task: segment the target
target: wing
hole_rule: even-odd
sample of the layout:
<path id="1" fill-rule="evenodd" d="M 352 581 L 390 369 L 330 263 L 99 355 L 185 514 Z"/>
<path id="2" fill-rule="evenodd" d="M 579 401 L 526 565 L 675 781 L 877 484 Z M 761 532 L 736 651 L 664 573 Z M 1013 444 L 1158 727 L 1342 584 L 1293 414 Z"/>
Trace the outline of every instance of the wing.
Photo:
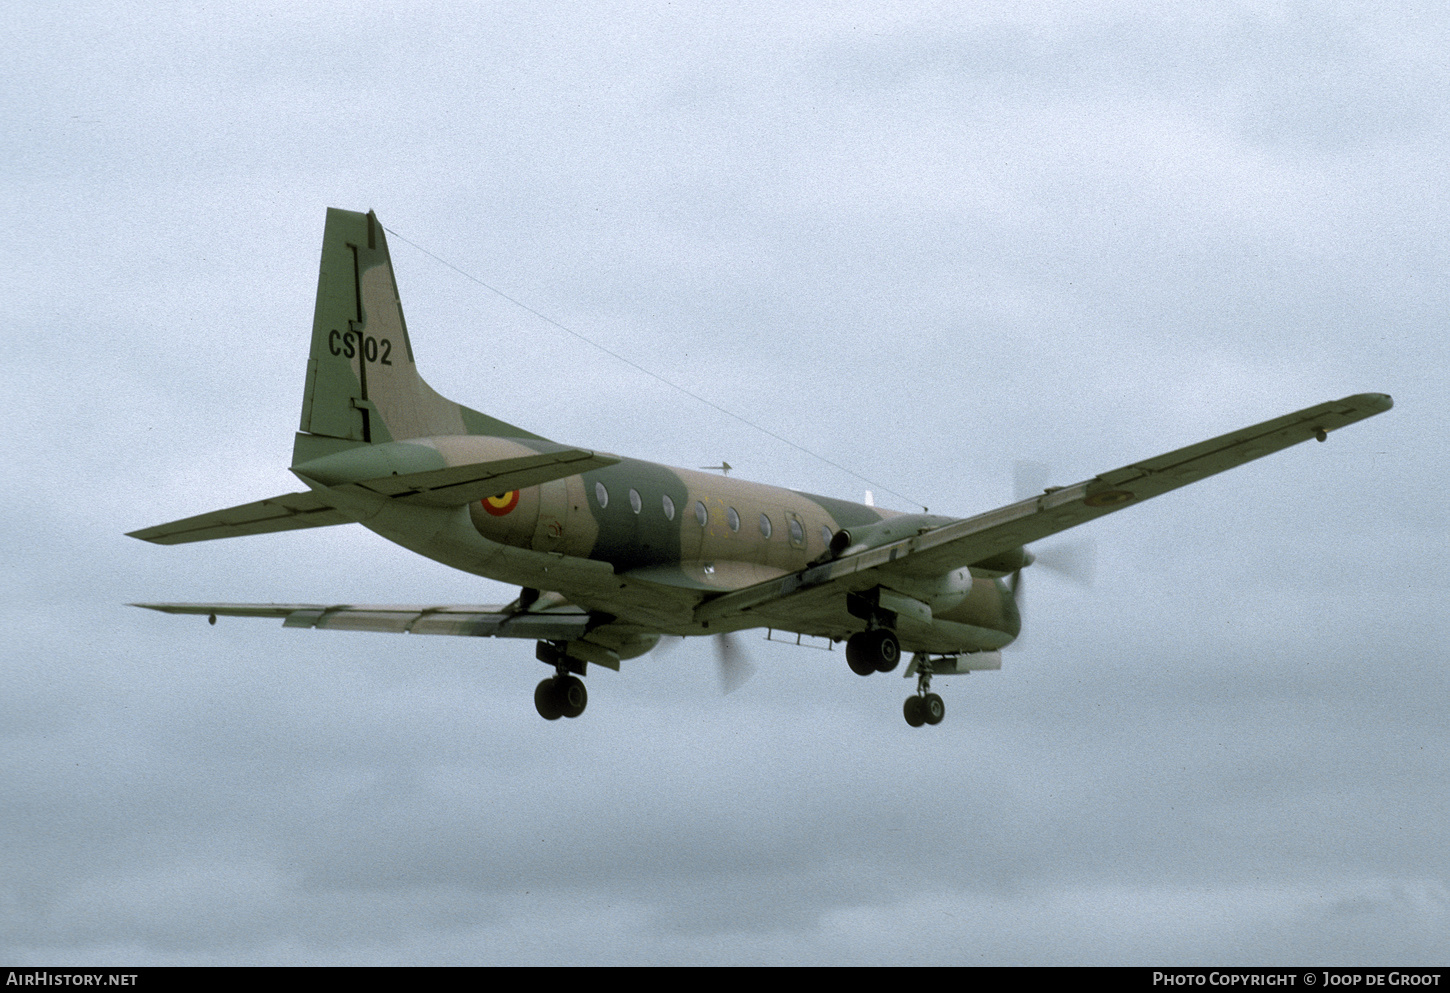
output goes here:
<path id="1" fill-rule="evenodd" d="M 571 640 L 580 638 L 599 622 L 586 611 L 575 607 L 555 608 L 537 612 L 522 611 L 511 605 L 473 606 L 422 606 L 212 603 L 139 603 L 131 605 L 166 613 L 208 616 L 213 621 L 219 616 L 281 618 L 284 627 L 399 633 L 554 640 Z"/>
<path id="2" fill-rule="evenodd" d="M 1313 438 L 1323 440 L 1329 432 L 1392 408 L 1391 397 L 1381 394 L 1361 394 L 1326 403 L 1111 471 L 1069 487 L 1050 489 L 1037 497 L 807 568 L 799 572 L 724 594 L 704 603 L 694 611 L 696 621 L 710 621 L 754 612 L 764 624 L 774 615 L 787 617 L 797 597 L 809 602 L 824 593 L 864 589 L 887 580 L 893 572 L 916 573 L 945 572 L 985 560 L 1047 536 Z"/>
<path id="3" fill-rule="evenodd" d="M 567 450 L 399 475 L 389 475 L 356 483 L 303 477 L 323 488 L 312 491 L 288 494 L 130 532 L 130 536 L 158 544 L 168 545 L 347 523 L 353 520 L 332 507 L 325 487 L 334 484 L 356 486 L 400 501 L 437 506 L 457 506 L 488 497 L 619 463 L 619 457 L 586 450 Z"/>

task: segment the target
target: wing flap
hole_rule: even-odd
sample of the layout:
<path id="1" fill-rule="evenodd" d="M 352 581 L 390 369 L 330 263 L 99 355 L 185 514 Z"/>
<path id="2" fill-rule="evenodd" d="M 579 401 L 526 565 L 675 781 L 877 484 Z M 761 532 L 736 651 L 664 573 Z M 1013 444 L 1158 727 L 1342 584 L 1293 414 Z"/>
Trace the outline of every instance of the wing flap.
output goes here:
<path id="1" fill-rule="evenodd" d="M 351 519 L 332 508 L 321 494 L 301 491 L 207 513 L 128 533 L 132 537 L 158 544 L 168 545 L 349 523 Z"/>
<path id="2" fill-rule="evenodd" d="M 849 590 L 873 585 L 875 570 L 915 572 L 946 571 L 983 560 L 1177 488 L 1327 433 L 1392 408 L 1391 397 L 1381 394 L 1359 394 L 1309 408 L 1117 469 L 1069 487 L 1061 488 L 917 535 L 720 596 L 702 604 L 694 613 L 698 622 L 744 613 L 757 606 L 829 585 Z"/>

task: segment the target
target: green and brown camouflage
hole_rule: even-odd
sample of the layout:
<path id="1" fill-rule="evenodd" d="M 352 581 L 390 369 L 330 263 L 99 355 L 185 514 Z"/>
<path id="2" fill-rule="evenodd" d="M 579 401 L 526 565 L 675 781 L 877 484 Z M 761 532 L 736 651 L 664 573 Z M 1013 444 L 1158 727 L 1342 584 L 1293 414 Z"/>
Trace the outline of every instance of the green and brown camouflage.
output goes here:
<path id="1" fill-rule="evenodd" d="M 849 644 L 856 657 L 885 638 L 916 656 L 910 674 L 992 668 L 1020 630 L 1020 614 L 1005 578 L 1031 564 L 1027 543 L 1389 409 L 1388 396 L 1364 393 L 1310 408 L 963 520 L 927 514 L 906 514 L 694 470 L 675 468 L 557 443 L 441 397 L 418 374 L 383 228 L 374 215 L 328 209 L 301 418 L 291 469 L 310 489 L 139 531 L 134 536 L 166 544 L 353 522 L 448 566 L 521 587 L 519 600 L 499 607 L 376 607 L 300 605 L 147 604 L 171 612 L 285 617 L 286 625 L 536 638 L 539 658 L 577 672 L 589 661 L 612 668 L 651 649 L 662 635 L 701 635 L 762 627 Z M 880 672 L 894 667 L 894 656 L 878 660 Z"/>
<path id="2" fill-rule="evenodd" d="M 481 541 L 455 536 L 444 559 L 458 568 L 532 588 L 551 589 L 558 584 L 558 557 L 605 564 L 620 581 L 583 601 L 618 617 L 637 617 L 636 598 L 679 602 L 674 610 L 651 610 L 658 633 L 691 634 L 708 630 L 684 609 L 703 596 L 742 588 L 799 571 L 827 554 L 832 537 L 846 528 L 879 524 L 892 512 L 693 470 L 672 468 L 635 459 L 620 459 L 609 466 L 504 491 L 467 503 L 468 519 Z M 328 210 L 300 430 L 294 445 L 293 472 L 310 485 L 325 490 L 391 475 L 403 476 L 574 450 L 446 399 L 427 385 L 418 372 L 383 228 L 373 214 Z M 938 621 L 984 629 L 934 646 L 935 650 L 996 648 L 1015 634 L 1015 613 L 1004 606 L 1011 599 L 988 579 L 976 597 L 968 597 L 971 577 L 959 578 L 950 594 L 936 593 Z M 349 514 L 395 541 L 438 558 L 438 549 L 428 550 L 416 513 L 370 515 L 359 502 Z M 866 622 L 847 613 L 844 601 L 800 633 L 843 639 Z M 949 518 L 919 516 L 922 527 L 949 523 Z M 715 631 L 733 626 L 717 620 Z"/>

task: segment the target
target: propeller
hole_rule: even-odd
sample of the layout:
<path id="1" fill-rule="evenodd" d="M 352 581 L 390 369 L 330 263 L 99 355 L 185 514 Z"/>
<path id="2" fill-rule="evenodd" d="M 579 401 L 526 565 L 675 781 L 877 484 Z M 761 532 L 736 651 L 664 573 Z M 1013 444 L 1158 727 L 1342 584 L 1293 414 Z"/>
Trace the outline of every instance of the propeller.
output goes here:
<path id="1" fill-rule="evenodd" d="M 1028 553 L 1027 565 L 1037 565 L 1083 586 L 1091 585 L 1095 574 L 1096 562 L 1096 545 L 1091 539 L 1079 539 L 1074 541 L 1060 542 L 1040 551 Z M 1019 461 L 1014 464 L 1014 498 L 1019 501 L 1031 498 L 1047 489 L 1051 471 L 1049 466 L 1043 463 L 1030 461 Z M 1017 605 L 1019 615 L 1024 614 L 1025 590 L 1021 569 L 1017 569 L 1008 579 L 1008 586 Z"/>
<path id="2" fill-rule="evenodd" d="M 1076 541 L 1063 541 L 1037 552 L 1028 552 L 1027 565 L 1038 565 L 1080 586 L 1092 586 L 1092 580 L 1098 570 L 1098 544 L 1089 538 L 1081 538 Z M 1020 567 L 1006 582 L 1006 589 L 1012 590 L 1012 599 L 1016 600 L 1016 612 L 1022 613 L 1022 601 L 1027 590 L 1022 585 L 1022 571 Z"/>
<path id="3" fill-rule="evenodd" d="M 743 686 L 755 674 L 756 666 L 748 659 L 748 654 L 735 634 L 725 633 L 713 636 L 711 640 L 716 661 L 717 677 L 722 695 L 728 695 Z M 655 650 L 656 655 L 666 655 L 686 639 L 667 635 L 660 640 Z"/>
<path id="4" fill-rule="evenodd" d="M 717 674 L 722 694 L 728 695 L 741 687 L 753 676 L 756 667 L 748 658 L 735 635 L 727 633 L 714 636 L 717 667 Z"/>

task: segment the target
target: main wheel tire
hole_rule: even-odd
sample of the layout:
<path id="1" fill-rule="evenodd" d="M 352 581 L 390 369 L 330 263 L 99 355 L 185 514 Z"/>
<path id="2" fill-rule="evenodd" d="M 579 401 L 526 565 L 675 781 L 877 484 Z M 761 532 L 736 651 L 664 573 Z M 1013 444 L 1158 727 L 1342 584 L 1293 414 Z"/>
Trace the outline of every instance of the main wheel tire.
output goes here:
<path id="1" fill-rule="evenodd" d="M 846 650 L 847 662 L 852 671 L 861 676 L 868 676 L 878 671 L 874 642 L 872 637 L 875 632 L 858 632 L 847 639 Z"/>
<path id="2" fill-rule="evenodd" d="M 930 725 L 935 725 L 940 723 L 944 717 L 945 710 L 942 698 L 934 693 L 929 693 L 923 698 L 923 705 L 925 722 Z"/>
<path id="3" fill-rule="evenodd" d="M 899 642 L 893 632 L 889 630 L 875 631 L 875 663 L 876 671 L 883 673 L 889 673 L 896 668 L 900 660 L 900 649 Z"/>
<path id="4" fill-rule="evenodd" d="M 574 675 L 562 677 L 556 690 L 556 696 L 560 703 L 560 708 L 564 717 L 573 719 L 583 713 L 587 705 L 587 691 L 584 683 Z"/>
<path id="5" fill-rule="evenodd" d="M 543 680 L 537 685 L 534 696 L 534 700 L 537 711 L 545 720 L 553 721 L 559 719 L 564 713 L 561 703 L 560 695 L 557 691 L 557 677 L 551 677 Z"/>
<path id="6" fill-rule="evenodd" d="M 913 728 L 922 726 L 926 721 L 925 703 L 920 696 L 911 696 L 906 699 L 903 707 L 903 711 L 906 722 Z"/>

